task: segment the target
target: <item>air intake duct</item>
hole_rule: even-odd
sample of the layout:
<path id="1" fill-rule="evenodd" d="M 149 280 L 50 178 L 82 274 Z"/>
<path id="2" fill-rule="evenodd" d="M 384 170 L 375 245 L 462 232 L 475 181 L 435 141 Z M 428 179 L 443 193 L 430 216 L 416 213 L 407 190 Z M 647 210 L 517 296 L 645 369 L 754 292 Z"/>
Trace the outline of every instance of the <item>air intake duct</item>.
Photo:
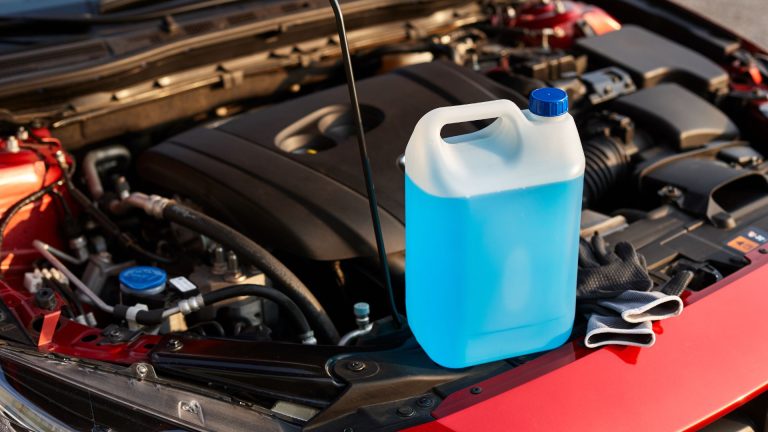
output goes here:
<path id="1" fill-rule="evenodd" d="M 613 113 L 601 113 L 600 117 L 591 122 L 584 128 L 587 132 L 582 142 L 586 163 L 583 202 L 584 206 L 597 202 L 618 183 L 625 179 L 629 172 L 631 155 L 636 152 L 634 144 L 634 126 L 629 118 Z"/>

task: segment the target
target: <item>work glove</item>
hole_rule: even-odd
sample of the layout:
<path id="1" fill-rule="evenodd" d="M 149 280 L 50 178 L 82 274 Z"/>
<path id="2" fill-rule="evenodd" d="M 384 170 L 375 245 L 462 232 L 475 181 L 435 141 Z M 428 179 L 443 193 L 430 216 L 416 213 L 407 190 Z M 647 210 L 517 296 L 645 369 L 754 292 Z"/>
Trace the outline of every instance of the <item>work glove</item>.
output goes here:
<path id="1" fill-rule="evenodd" d="M 631 244 L 623 242 L 617 244 L 613 252 L 609 252 L 602 237 L 596 235 L 589 241 L 581 240 L 580 244 L 577 298 L 579 311 L 588 316 L 587 332 L 585 343 L 589 348 L 610 344 L 637 346 L 651 346 L 656 341 L 651 328 L 651 322 L 679 315 L 684 307 L 679 296 L 694 277 L 691 271 L 684 271 L 677 273 L 667 282 L 652 290 L 653 283 L 647 272 L 644 258 L 636 252 Z"/>
<path id="2" fill-rule="evenodd" d="M 607 315 L 592 314 L 589 318 L 587 326 L 587 331 L 585 339 L 585 345 L 589 348 L 594 348 L 606 345 L 622 345 L 627 346 L 650 347 L 655 343 L 656 336 L 652 329 L 652 325 L 650 321 L 641 322 L 635 324 L 624 321 L 621 317 L 613 315 L 605 316 Z"/>
<path id="3" fill-rule="evenodd" d="M 636 291 L 632 290 L 623 292 L 614 298 L 598 300 L 595 304 L 603 311 L 608 310 L 619 314 L 627 323 L 636 323 L 650 321 L 656 321 L 680 315 L 683 309 L 683 303 L 679 296 L 691 281 L 694 273 L 686 270 L 677 273 L 666 283 L 649 292 Z"/>
<path id="4" fill-rule="evenodd" d="M 639 291 L 650 291 L 653 284 L 647 272 L 644 258 L 637 254 L 633 246 L 626 242 L 619 242 L 613 251 L 608 251 L 604 239 L 596 233 L 589 241 L 580 239 L 578 266 L 577 289 L 577 298 L 582 301 L 615 297 L 623 292 L 630 290 Z"/>

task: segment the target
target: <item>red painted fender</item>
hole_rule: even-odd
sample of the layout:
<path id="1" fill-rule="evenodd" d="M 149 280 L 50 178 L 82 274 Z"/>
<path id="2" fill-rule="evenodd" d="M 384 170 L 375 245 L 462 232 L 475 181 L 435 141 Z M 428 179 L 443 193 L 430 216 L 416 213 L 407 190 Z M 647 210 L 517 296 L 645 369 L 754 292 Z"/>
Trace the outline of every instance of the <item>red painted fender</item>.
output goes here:
<path id="1" fill-rule="evenodd" d="M 506 373 L 477 384 L 483 391 L 474 395 L 468 388 L 450 395 L 433 414 L 435 421 L 408 430 L 414 432 L 478 431 L 668 431 L 700 428 L 745 403 L 768 388 L 768 345 L 763 338 L 768 334 L 768 255 L 756 251 L 749 255 L 750 265 L 707 289 L 688 297 L 683 314 L 654 326 L 659 336 L 652 348 L 614 347 L 588 351 L 577 342 L 560 348 Z"/>

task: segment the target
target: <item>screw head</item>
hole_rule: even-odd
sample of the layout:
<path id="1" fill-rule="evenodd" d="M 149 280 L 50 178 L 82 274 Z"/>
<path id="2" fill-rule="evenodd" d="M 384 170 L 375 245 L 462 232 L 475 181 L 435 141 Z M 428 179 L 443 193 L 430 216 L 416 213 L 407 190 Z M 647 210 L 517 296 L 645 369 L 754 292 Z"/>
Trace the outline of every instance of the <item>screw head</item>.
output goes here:
<path id="1" fill-rule="evenodd" d="M 108 336 L 114 338 L 121 336 L 121 330 L 118 328 L 113 328 L 108 332 Z"/>
<path id="2" fill-rule="evenodd" d="M 416 405 L 422 408 L 428 408 L 434 406 L 434 399 L 425 396 L 418 399 L 416 403 L 418 404 Z"/>
<path id="3" fill-rule="evenodd" d="M 179 350 L 183 347 L 183 343 L 178 339 L 170 339 L 167 344 L 168 349 L 172 351 L 177 351 Z"/>
<path id="4" fill-rule="evenodd" d="M 475 386 L 470 389 L 470 393 L 475 394 L 475 395 L 478 394 L 482 393 L 483 389 L 480 387 L 479 386 Z"/>
<path id="5" fill-rule="evenodd" d="M 358 360 L 354 360 L 347 363 L 346 367 L 350 370 L 355 372 L 359 372 L 365 369 L 368 366 L 363 362 Z"/>
<path id="6" fill-rule="evenodd" d="M 398 408 L 397 409 L 397 414 L 402 417 L 411 417 L 415 415 L 416 413 L 414 409 L 412 407 L 408 406 L 402 406 Z"/>
<path id="7" fill-rule="evenodd" d="M 147 365 L 142 363 L 141 363 L 136 366 L 136 372 L 139 378 L 143 378 L 147 376 L 149 369 Z"/>

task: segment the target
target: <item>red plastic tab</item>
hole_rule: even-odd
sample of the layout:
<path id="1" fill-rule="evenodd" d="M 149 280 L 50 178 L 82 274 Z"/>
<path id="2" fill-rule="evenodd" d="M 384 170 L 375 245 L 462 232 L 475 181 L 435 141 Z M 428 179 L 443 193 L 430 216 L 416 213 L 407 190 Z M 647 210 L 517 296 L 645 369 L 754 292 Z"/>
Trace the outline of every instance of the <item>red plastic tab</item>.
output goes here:
<path id="1" fill-rule="evenodd" d="M 58 323 L 61 311 L 59 310 L 44 314 L 43 322 L 38 341 L 38 347 L 46 345 L 51 342 Z"/>

